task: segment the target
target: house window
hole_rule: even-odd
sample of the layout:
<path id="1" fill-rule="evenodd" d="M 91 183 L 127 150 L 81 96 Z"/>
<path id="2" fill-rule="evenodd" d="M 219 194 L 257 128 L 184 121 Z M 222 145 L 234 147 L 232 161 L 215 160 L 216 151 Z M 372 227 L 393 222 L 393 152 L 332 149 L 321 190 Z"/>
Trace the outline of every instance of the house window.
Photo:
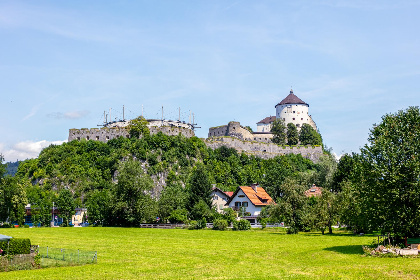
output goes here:
<path id="1" fill-rule="evenodd" d="M 219 206 L 219 210 L 223 210 L 224 209 L 224 205 L 220 204 Z"/>
<path id="2" fill-rule="evenodd" d="M 235 207 L 241 207 L 241 202 L 235 202 Z"/>
<path id="3" fill-rule="evenodd" d="M 245 195 L 238 195 L 238 197 L 245 197 Z"/>
<path id="4" fill-rule="evenodd" d="M 244 207 L 248 207 L 248 202 L 242 202 L 242 206 Z"/>
<path id="5" fill-rule="evenodd" d="M 219 198 L 216 196 L 217 195 L 213 196 L 213 200 L 217 200 Z"/>

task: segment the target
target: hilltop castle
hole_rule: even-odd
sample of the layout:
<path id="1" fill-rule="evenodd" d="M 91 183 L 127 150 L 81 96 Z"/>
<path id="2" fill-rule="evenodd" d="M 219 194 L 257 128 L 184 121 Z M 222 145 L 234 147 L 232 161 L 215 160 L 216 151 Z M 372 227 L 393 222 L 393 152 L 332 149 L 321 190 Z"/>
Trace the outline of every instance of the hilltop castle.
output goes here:
<path id="1" fill-rule="evenodd" d="M 286 123 L 294 123 L 299 130 L 304 123 L 311 125 L 316 130 L 316 125 L 309 114 L 309 105 L 296 96 L 291 89 L 289 95 L 276 105 L 276 115 L 268 117 L 257 123 L 257 132 L 253 132 L 248 128 L 243 126 L 238 122 L 229 122 L 228 124 L 217 127 L 210 127 L 208 135 L 208 139 L 204 140 L 207 146 L 214 149 L 224 146 L 235 149 L 239 152 L 244 152 L 248 154 L 263 158 L 272 158 L 279 155 L 290 154 L 300 154 L 304 157 L 316 162 L 323 153 L 322 147 L 318 146 L 298 147 L 300 146 L 287 147 L 278 146 L 271 141 L 273 137 L 271 130 L 272 123 L 277 119 L 281 119 Z M 118 137 L 129 137 L 129 132 L 127 128 L 129 121 L 124 120 L 105 123 L 102 128 L 94 128 L 70 129 L 69 134 L 68 141 L 77 140 L 93 140 L 105 142 Z M 182 135 L 189 138 L 195 136 L 194 129 L 196 127 L 192 124 L 179 121 L 166 120 L 148 119 L 148 127 L 152 135 L 161 132 L 167 135 Z"/>
<path id="2" fill-rule="evenodd" d="M 309 104 L 303 101 L 293 93 L 291 89 L 289 95 L 276 105 L 275 106 L 276 112 L 275 116 L 267 117 L 257 123 L 257 132 L 251 132 L 248 128 L 241 126 L 239 122 L 230 122 L 226 125 L 215 127 L 211 127 L 209 130 L 208 137 L 231 136 L 243 140 L 270 143 L 273 136 L 271 129 L 273 122 L 277 119 L 283 120 L 285 125 L 292 123 L 300 130 L 303 124 L 309 124 L 317 131 L 317 127 L 310 114 L 309 113 Z"/>

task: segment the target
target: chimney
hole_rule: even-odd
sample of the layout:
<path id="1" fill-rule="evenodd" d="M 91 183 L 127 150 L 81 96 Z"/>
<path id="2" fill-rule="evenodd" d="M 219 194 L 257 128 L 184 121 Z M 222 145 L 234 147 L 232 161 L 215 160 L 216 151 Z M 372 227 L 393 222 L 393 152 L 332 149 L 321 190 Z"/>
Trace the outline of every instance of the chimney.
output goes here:
<path id="1" fill-rule="evenodd" d="M 257 183 L 253 183 L 255 184 L 251 184 L 252 189 L 253 189 L 256 193 L 259 186 L 259 184 Z"/>

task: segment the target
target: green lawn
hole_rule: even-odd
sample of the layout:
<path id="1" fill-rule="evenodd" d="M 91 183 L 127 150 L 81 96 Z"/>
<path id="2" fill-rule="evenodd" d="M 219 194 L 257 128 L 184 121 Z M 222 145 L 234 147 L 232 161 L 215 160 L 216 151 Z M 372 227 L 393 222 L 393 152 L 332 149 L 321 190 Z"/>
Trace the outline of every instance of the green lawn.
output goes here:
<path id="1" fill-rule="evenodd" d="M 286 235 L 283 231 L 265 230 L 255 230 L 244 232 L 202 230 L 196 231 L 172 229 L 106 228 L 90 228 L 64 228 L 0 229 L 0 233 L 16 237 L 29 237 L 33 243 L 44 246 L 80 249 L 98 252 L 98 263 L 93 265 L 49 268 L 38 270 L 6 272 L 0 274 L 0 279 L 135 279 L 143 278 L 156 279 L 278 279 L 286 278 L 305 279 L 388 279 L 396 278 L 415 279 L 420 278 L 420 258 L 385 258 L 363 257 L 361 245 L 370 243 L 374 238 L 367 236 L 362 237 L 336 233 L 337 234 L 323 236 L 317 233 L 307 233 L 295 235 Z"/>

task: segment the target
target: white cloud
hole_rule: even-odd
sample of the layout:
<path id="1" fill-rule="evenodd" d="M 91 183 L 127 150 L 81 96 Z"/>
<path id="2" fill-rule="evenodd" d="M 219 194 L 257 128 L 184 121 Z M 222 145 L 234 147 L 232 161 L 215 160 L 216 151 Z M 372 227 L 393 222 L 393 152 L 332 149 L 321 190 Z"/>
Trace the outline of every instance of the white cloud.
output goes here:
<path id="1" fill-rule="evenodd" d="M 49 117 L 59 119 L 79 119 L 84 117 L 89 114 L 89 111 L 85 110 L 81 111 L 76 111 L 61 113 L 63 112 L 54 112 L 47 115 Z"/>
<path id="2" fill-rule="evenodd" d="M 13 145 L 9 147 L 6 147 L 5 144 L 0 143 L 0 152 L 4 157 L 6 162 L 13 162 L 17 160 L 23 160 L 31 158 L 37 158 L 42 149 L 51 145 L 51 144 L 60 145 L 67 140 L 61 141 L 50 141 L 42 140 L 37 142 L 29 141 L 23 141 Z"/>

